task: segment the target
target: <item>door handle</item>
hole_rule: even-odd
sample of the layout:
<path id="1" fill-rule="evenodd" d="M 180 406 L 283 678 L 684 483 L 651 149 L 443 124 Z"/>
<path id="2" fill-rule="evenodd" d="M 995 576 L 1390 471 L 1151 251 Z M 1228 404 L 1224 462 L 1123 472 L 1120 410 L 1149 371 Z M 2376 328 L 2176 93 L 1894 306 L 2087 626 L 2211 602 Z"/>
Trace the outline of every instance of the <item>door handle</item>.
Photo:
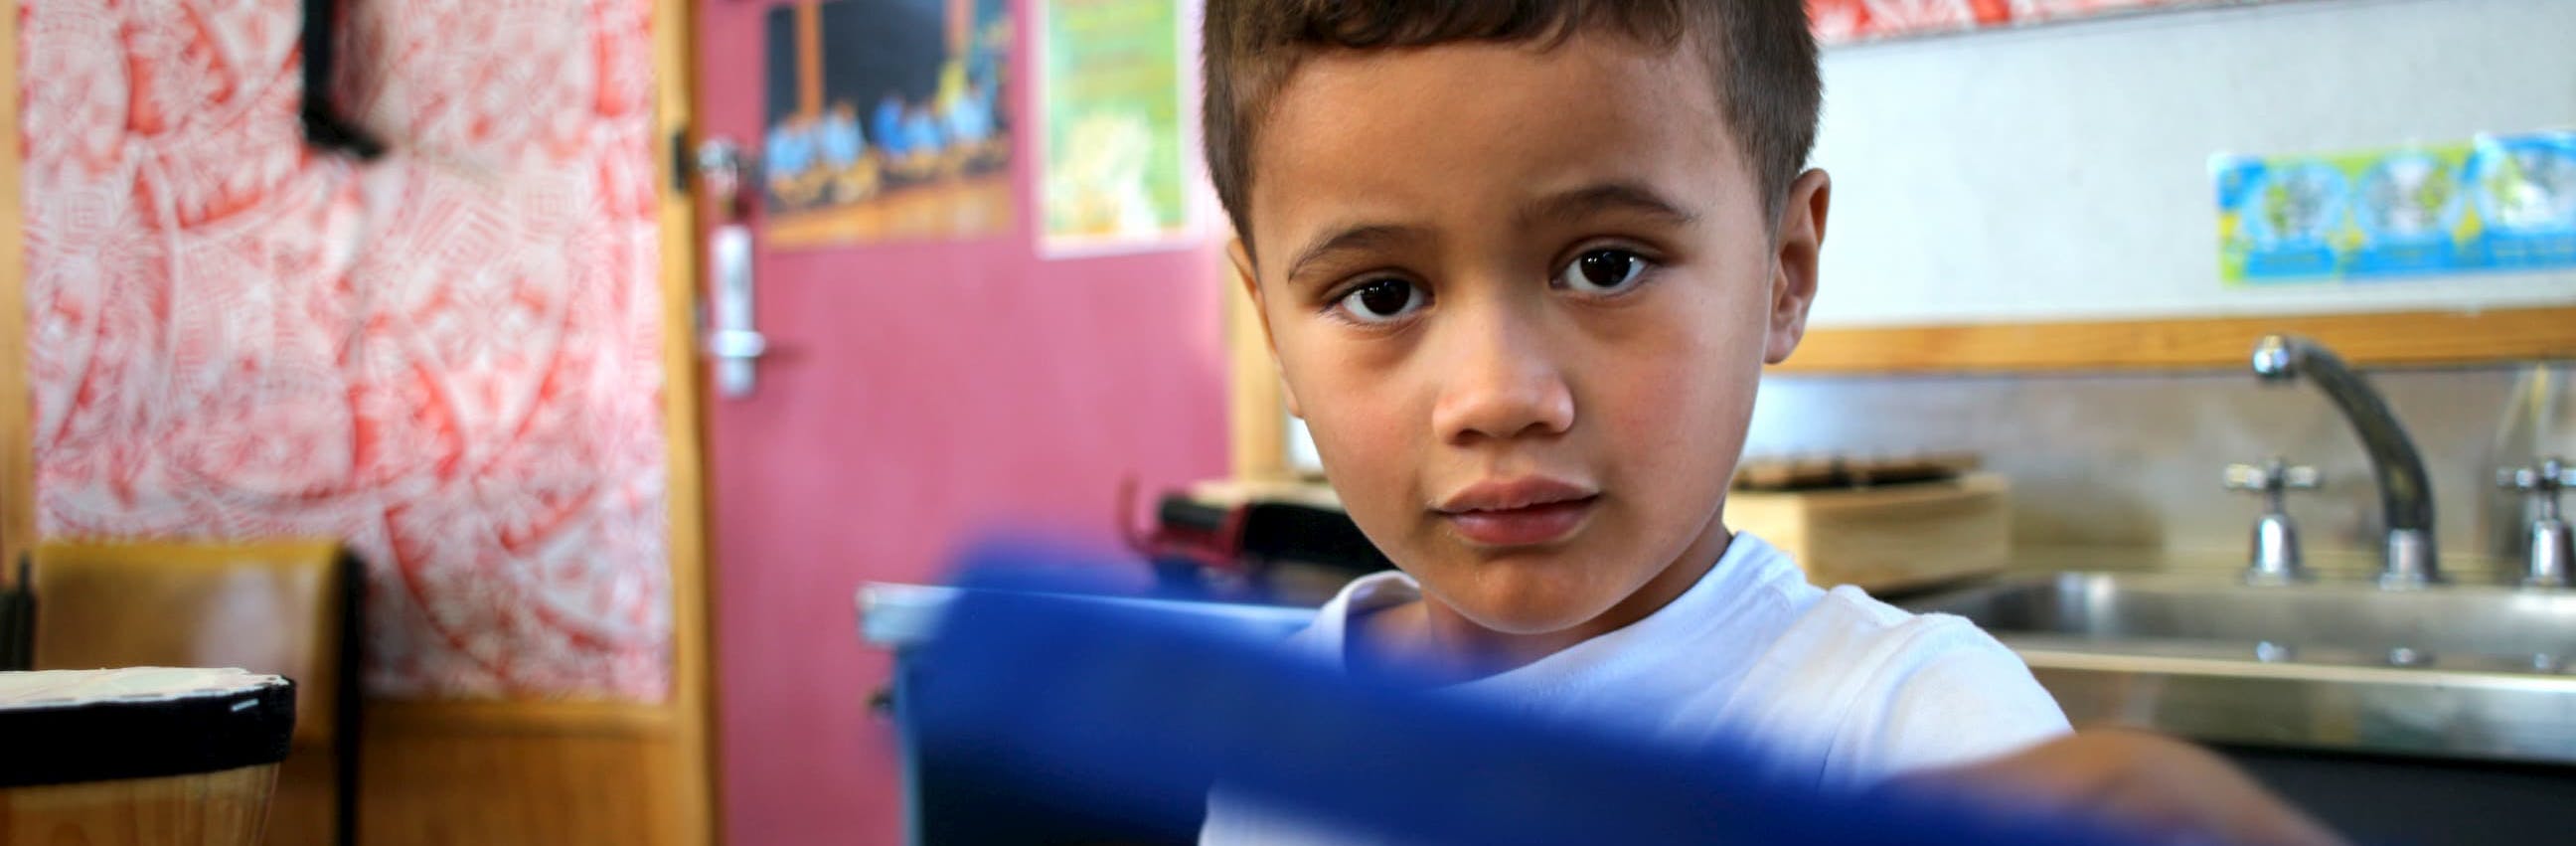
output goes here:
<path id="1" fill-rule="evenodd" d="M 757 359 L 766 352 L 766 338 L 760 332 L 749 330 L 715 330 L 707 338 L 706 352 L 709 357 L 721 360 L 746 360 Z"/>
<path id="2" fill-rule="evenodd" d="M 714 362 L 714 379 L 719 396 L 732 399 L 748 397 L 757 386 L 756 362 L 769 350 L 766 337 L 755 328 L 755 242 L 744 215 L 744 202 L 740 194 L 748 168 L 738 145 L 724 139 L 709 139 L 698 148 L 696 162 L 700 183 L 710 198 L 709 212 L 720 216 L 720 223 L 710 229 L 709 266 L 712 277 L 710 318 L 701 352 Z"/>

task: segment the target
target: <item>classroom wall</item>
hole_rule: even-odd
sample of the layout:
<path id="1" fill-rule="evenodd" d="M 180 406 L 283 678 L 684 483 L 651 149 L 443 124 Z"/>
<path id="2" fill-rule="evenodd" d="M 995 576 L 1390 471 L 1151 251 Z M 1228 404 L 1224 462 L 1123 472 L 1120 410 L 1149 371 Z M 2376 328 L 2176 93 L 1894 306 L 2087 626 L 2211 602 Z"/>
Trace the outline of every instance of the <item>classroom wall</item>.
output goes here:
<path id="1" fill-rule="evenodd" d="M 2229 291 L 2219 280 L 2211 154 L 2326 152 L 2465 140 L 2477 134 L 2576 126 L 2576 4 L 2552 0 L 2312 0 L 2161 11 L 2050 25 L 1835 47 L 1824 53 L 1827 105 L 1814 163 L 1833 172 L 1836 187 L 1815 324 L 1837 326 L 2487 307 L 2566 302 L 2576 297 L 2576 272 L 2489 274 L 2452 278 Z"/>
<path id="2" fill-rule="evenodd" d="M 2576 128 L 2576 4 L 2553 0 L 2314 0 L 2155 13 L 2057 25 L 1831 48 L 1825 55 L 1828 108 L 1815 162 L 1835 174 L 1835 202 L 1814 322 L 1821 327 L 2563 305 L 2576 297 L 2576 272 L 2492 274 L 2230 291 L 2219 282 L 2211 154 L 2327 152 L 2467 139 L 2479 133 Z M 2016 483 L 2014 539 L 2027 555 L 2070 549 L 2051 565 L 2080 568 L 2162 560 L 2242 561 L 2259 502 L 2219 489 L 2224 466 L 2278 455 L 2323 469 L 2326 487 L 2289 498 L 2310 555 L 2365 568 L 2385 541 L 2369 462 L 2343 417 L 2313 388 L 2265 386 L 2240 368 L 2195 372 L 1765 378 L 1746 449 L 1752 455 L 1974 451 Z M 2417 442 L 2432 479 L 2440 547 L 2461 579 L 2492 580 L 2512 565 L 2525 517 L 2521 498 L 2494 490 L 2494 471 L 2576 447 L 2565 410 L 2534 411 L 2535 397 L 2563 394 L 2564 365 L 2505 365 L 2380 371 L 2370 377 Z"/>
<path id="3" fill-rule="evenodd" d="M 858 640 L 854 596 L 866 581 L 938 582 L 960 546 L 994 532 L 1034 533 L 1118 551 L 1121 482 L 1137 483 L 1136 527 L 1146 525 L 1156 493 L 1226 473 L 1227 438 L 1220 299 L 1232 295 L 1213 239 L 1164 249 L 1052 259 L 1037 251 L 1039 156 L 1037 2 L 1011 1 L 1017 32 L 1009 63 L 1013 220 L 1000 234 L 761 251 L 758 327 L 773 345 L 750 400 L 708 400 L 719 763 L 726 840 L 736 844 L 905 843 L 895 727 L 869 701 L 889 681 L 892 655 Z M 709 132 L 750 139 L 762 124 L 760 43 L 754 6 L 709 3 L 694 34 L 716 56 L 703 64 L 701 126 Z M 1143 578 L 1141 565 L 1114 575 Z"/>

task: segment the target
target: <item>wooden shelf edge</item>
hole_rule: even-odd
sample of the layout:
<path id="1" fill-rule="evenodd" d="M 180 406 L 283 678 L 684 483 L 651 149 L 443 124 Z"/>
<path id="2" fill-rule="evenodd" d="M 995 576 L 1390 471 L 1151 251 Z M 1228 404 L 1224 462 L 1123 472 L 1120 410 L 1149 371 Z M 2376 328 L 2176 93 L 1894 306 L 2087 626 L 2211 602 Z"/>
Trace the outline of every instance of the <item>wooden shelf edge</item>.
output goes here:
<path id="1" fill-rule="evenodd" d="M 361 720 L 366 733 L 406 736 L 515 734 L 664 737 L 680 729 L 684 716 L 675 705 L 609 701 L 527 701 L 433 700 L 369 698 Z"/>
<path id="2" fill-rule="evenodd" d="M 2434 366 L 2576 358 L 2576 307 L 2541 307 L 2462 312 L 2415 312 L 2028 323 L 1810 330 L 1793 356 L 1772 372 L 1810 374 L 2223 369 L 2245 367 L 2257 337 L 2275 332 L 2313 337 L 2358 366 Z"/>

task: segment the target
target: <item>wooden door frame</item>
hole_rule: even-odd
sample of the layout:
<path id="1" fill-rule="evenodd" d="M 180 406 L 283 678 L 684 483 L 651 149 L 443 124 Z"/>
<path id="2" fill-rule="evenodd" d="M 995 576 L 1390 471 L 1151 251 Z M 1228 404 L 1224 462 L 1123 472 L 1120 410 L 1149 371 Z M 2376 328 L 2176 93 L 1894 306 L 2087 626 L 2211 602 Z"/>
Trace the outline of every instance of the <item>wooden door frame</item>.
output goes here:
<path id="1" fill-rule="evenodd" d="M 654 0 L 654 54 L 657 161 L 667 173 L 659 209 L 663 319 L 665 427 L 668 446 L 666 491 L 669 502 L 672 617 L 672 686 L 669 704 L 677 718 L 674 736 L 678 839 L 683 844 L 717 844 L 722 840 L 710 615 L 713 605 L 704 465 L 704 382 L 697 354 L 696 318 L 701 276 L 696 195 L 680 178 L 676 164 L 698 140 L 694 130 L 697 67 L 694 40 L 699 0 Z"/>
<path id="2" fill-rule="evenodd" d="M 31 543 L 36 518 L 33 500 L 32 415 L 27 372 L 29 356 L 26 316 L 26 267 L 23 251 L 24 214 L 21 172 L 24 147 L 19 110 L 17 12 L 0 15 L 0 115 L 7 116 L 9 143 L 0 157 L 0 268 L 5 268 L 8 295 L 0 298 L 0 407 L 7 411 L 0 414 L 0 572 L 0 586 L 15 580 L 16 562 Z"/>

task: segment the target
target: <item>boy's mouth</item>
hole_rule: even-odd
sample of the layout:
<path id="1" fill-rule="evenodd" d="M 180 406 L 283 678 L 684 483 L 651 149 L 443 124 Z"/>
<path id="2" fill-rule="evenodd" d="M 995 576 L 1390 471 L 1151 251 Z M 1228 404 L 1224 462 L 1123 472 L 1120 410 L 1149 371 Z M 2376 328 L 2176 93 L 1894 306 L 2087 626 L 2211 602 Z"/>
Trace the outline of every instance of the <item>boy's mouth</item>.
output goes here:
<path id="1" fill-rule="evenodd" d="M 1591 487 L 1545 477 L 1525 477 L 1476 483 L 1444 499 L 1432 510 L 1466 541 L 1477 546 L 1502 547 L 1541 545 L 1564 539 L 1579 529 L 1599 499 L 1599 492 Z"/>

